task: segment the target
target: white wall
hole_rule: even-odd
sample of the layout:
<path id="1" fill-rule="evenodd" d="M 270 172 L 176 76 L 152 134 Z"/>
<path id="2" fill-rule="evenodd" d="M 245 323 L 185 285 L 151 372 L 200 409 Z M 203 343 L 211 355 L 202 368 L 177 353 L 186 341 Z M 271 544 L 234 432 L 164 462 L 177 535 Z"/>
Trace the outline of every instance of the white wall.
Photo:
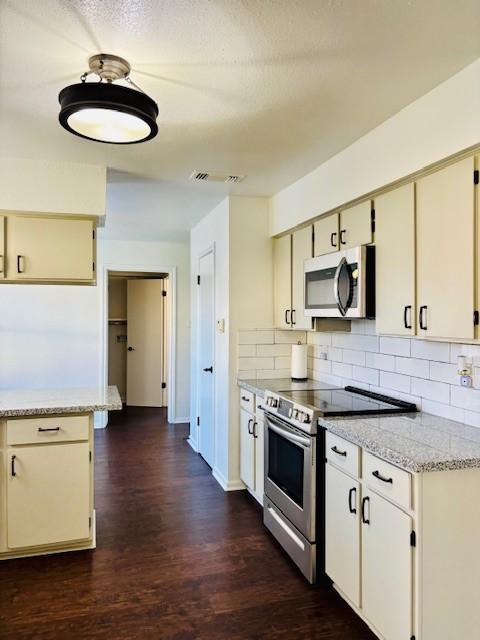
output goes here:
<path id="1" fill-rule="evenodd" d="M 423 168 L 446 157 L 480 142 L 480 58 L 478 60 L 404 109 L 310 173 L 272 197 L 270 205 L 270 231 L 272 235 L 278 234 L 321 214 Z M 379 100 L 382 95 L 379 87 Z"/>
<path id="2" fill-rule="evenodd" d="M 0 210 L 32 212 L 43 212 L 63 214 L 79 214 L 101 216 L 105 215 L 106 185 L 106 167 L 97 165 L 16 158 L 0 158 Z"/>

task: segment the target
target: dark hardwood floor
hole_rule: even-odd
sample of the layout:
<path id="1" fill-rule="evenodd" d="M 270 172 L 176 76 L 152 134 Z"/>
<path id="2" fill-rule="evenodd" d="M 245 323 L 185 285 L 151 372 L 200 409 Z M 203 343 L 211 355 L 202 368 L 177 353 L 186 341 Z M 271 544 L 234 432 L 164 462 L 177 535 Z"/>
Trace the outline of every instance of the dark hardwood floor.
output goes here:
<path id="1" fill-rule="evenodd" d="M 97 550 L 7 561 L 0 565 L 0 636 L 2 640 L 33 638 L 37 640 L 101 639 L 236 640 L 270 639 L 374 640 L 374 636 L 329 586 L 310 587 L 263 528 L 260 508 L 244 491 L 224 493 L 204 462 L 186 443 L 187 426 L 167 426 L 164 410 L 130 409 L 112 414 L 109 429 L 95 432 Z"/>

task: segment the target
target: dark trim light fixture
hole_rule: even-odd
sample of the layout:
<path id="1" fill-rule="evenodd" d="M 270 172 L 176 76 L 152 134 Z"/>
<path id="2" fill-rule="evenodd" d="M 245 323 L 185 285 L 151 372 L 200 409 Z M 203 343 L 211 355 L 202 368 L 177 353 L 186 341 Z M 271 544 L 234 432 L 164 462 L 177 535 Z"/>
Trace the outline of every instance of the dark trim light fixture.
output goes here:
<path id="1" fill-rule="evenodd" d="M 130 64 L 122 58 L 108 54 L 98 54 L 89 59 L 89 71 L 81 75 L 81 82 L 65 87 L 59 94 L 60 105 L 59 122 L 68 131 L 81 137 L 99 142 L 115 144 L 133 144 L 146 141 L 155 137 L 158 131 L 156 120 L 158 116 L 158 107 L 154 100 L 144 93 L 130 78 Z M 100 82 L 85 82 L 89 74 L 95 74 L 100 77 Z M 121 78 L 136 88 L 131 88 L 113 83 Z"/>

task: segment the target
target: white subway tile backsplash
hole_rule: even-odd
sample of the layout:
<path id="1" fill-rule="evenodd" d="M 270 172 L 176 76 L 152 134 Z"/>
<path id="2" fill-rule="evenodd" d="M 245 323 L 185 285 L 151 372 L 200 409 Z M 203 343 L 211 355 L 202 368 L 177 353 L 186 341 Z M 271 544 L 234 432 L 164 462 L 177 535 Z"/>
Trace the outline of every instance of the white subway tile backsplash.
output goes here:
<path id="1" fill-rule="evenodd" d="M 240 344 L 238 347 L 238 356 L 241 357 L 253 357 L 257 355 L 257 345 L 253 344 L 249 344 L 245 345 Z"/>
<path id="2" fill-rule="evenodd" d="M 394 356 L 374 353 L 366 353 L 366 366 L 369 367 L 374 368 L 385 371 L 395 371 L 395 360 Z"/>
<path id="3" fill-rule="evenodd" d="M 255 379 L 257 378 L 257 370 L 239 370 L 237 374 L 237 377 L 242 380 Z"/>
<path id="4" fill-rule="evenodd" d="M 412 357 L 442 362 L 450 362 L 450 344 L 448 343 L 434 342 L 418 340 L 412 340 L 412 349 L 411 353 Z"/>
<path id="5" fill-rule="evenodd" d="M 426 399 L 422 399 L 422 411 L 428 413 L 446 418 L 452 420 L 456 421 L 463 422 L 465 418 L 465 413 L 463 409 L 446 404 L 440 403 Z"/>
<path id="6" fill-rule="evenodd" d="M 396 372 L 407 375 L 423 378 L 429 378 L 430 363 L 428 361 L 414 358 L 397 357 L 395 359 L 395 368 Z"/>
<path id="7" fill-rule="evenodd" d="M 450 386 L 444 383 L 417 378 L 412 378 L 412 382 L 411 389 L 412 393 L 421 397 L 424 398 L 445 404 L 450 404 Z"/>
<path id="8" fill-rule="evenodd" d="M 385 354 L 408 357 L 410 356 L 410 338 L 389 337 L 381 336 L 379 343 L 379 349 L 380 353 Z"/>
<path id="9" fill-rule="evenodd" d="M 337 376 L 346 378 L 351 379 L 352 377 L 352 366 L 347 364 L 342 363 L 332 362 L 332 374 Z"/>
<path id="10" fill-rule="evenodd" d="M 287 344 L 306 343 L 306 332 L 304 331 L 277 330 L 275 329 L 274 336 L 274 343 L 279 344 L 285 343 Z"/>
<path id="11" fill-rule="evenodd" d="M 272 369 L 268 370 L 257 370 L 257 379 L 273 379 L 286 378 L 290 378 L 291 374 L 290 369 Z"/>
<path id="12" fill-rule="evenodd" d="M 291 365 L 291 357 L 289 356 L 282 356 L 280 357 L 275 357 L 275 369 L 290 369 Z"/>
<path id="13" fill-rule="evenodd" d="M 360 366 L 353 366 L 352 376 L 355 381 L 359 381 L 370 384 L 379 385 L 379 372 L 377 369 L 373 369 Z"/>
<path id="14" fill-rule="evenodd" d="M 341 362 L 343 358 L 343 354 L 342 349 L 335 347 L 329 347 L 327 353 L 330 360 L 338 362 Z"/>
<path id="15" fill-rule="evenodd" d="M 240 330 L 238 337 L 239 344 L 274 344 L 274 330 L 250 330 L 244 331 Z"/>
<path id="16" fill-rule="evenodd" d="M 351 348 L 358 350 L 363 350 L 367 352 L 379 352 L 379 340 L 378 336 L 368 335 L 357 335 L 352 337 Z"/>
<path id="17" fill-rule="evenodd" d="M 314 345 L 331 345 L 332 334 L 325 332 L 307 332 L 307 343 Z"/>
<path id="18" fill-rule="evenodd" d="M 290 344 L 269 344 L 265 345 L 259 344 L 256 347 L 256 355 L 261 357 L 280 356 L 291 356 L 292 348 Z"/>
<path id="19" fill-rule="evenodd" d="M 309 362 L 308 368 L 313 370 L 316 373 L 321 374 L 326 373 L 331 374 L 332 363 L 330 360 L 310 359 Z"/>
<path id="20" fill-rule="evenodd" d="M 480 413 L 480 390 L 462 387 L 451 386 L 451 396 L 450 403 L 454 406 L 462 408 L 466 410 Z"/>
<path id="21" fill-rule="evenodd" d="M 365 351 L 359 351 L 347 349 L 343 349 L 343 362 L 356 365 L 363 366 L 365 365 Z"/>
<path id="22" fill-rule="evenodd" d="M 451 343 L 450 348 L 450 362 L 456 364 L 459 355 L 466 356 L 469 358 L 474 366 L 480 366 L 480 345 L 474 344 L 463 344 Z"/>
<path id="23" fill-rule="evenodd" d="M 250 358 L 239 358 L 239 367 L 238 367 L 240 371 L 244 370 L 263 369 L 274 369 L 274 357 L 260 357 Z"/>
<path id="24" fill-rule="evenodd" d="M 397 374 L 398 373 L 380 371 L 380 386 L 399 391 L 406 393 L 410 393 L 411 388 L 410 383 L 410 377 L 405 375 Z"/>
<path id="25" fill-rule="evenodd" d="M 430 364 L 430 373 L 429 378 L 432 380 L 443 382 L 454 385 L 460 385 L 460 376 L 458 375 L 457 366 L 453 364 L 432 361 Z"/>

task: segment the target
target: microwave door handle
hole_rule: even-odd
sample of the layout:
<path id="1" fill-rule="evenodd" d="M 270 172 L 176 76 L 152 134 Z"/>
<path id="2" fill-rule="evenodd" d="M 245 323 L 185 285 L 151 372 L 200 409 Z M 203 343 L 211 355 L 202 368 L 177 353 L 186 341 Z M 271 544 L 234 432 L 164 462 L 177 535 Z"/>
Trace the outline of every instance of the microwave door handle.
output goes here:
<path id="1" fill-rule="evenodd" d="M 339 280 L 341 272 L 345 265 L 348 265 L 347 261 L 344 256 L 340 261 L 336 269 L 333 286 L 334 286 L 334 296 L 339 310 L 343 317 L 347 312 L 347 308 L 345 307 L 340 299 L 339 286 Z"/>
<path id="2" fill-rule="evenodd" d="M 286 439 L 294 443 L 299 444 L 307 448 L 311 447 L 310 446 L 310 441 L 308 438 L 304 438 L 288 431 L 275 425 L 271 420 L 268 420 L 268 428 L 280 435 Z"/>

